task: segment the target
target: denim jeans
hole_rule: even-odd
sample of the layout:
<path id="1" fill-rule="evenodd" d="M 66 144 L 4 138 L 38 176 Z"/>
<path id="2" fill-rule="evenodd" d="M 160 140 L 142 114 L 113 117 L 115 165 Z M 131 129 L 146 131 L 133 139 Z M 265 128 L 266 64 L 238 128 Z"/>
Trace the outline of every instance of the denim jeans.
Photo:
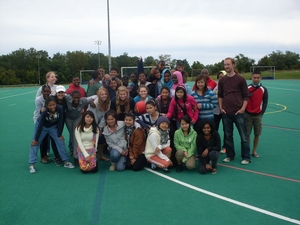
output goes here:
<path id="1" fill-rule="evenodd" d="M 117 171 L 121 171 L 125 170 L 127 158 L 126 156 L 122 156 L 120 152 L 119 151 L 115 149 L 111 149 L 110 152 L 110 160 L 112 163 L 116 163 L 116 169 Z"/>
<path id="2" fill-rule="evenodd" d="M 238 115 L 230 114 L 222 114 L 222 118 L 225 135 L 225 145 L 227 157 L 231 158 L 229 159 L 234 159 L 235 155 L 234 145 L 233 136 L 233 128 L 234 130 L 233 124 L 236 124 L 235 125 L 238 130 L 240 136 L 241 142 L 241 156 L 243 160 L 250 160 L 250 149 L 247 136 L 246 121 L 246 117 L 245 113 L 241 114 L 236 114 Z"/>
<path id="3" fill-rule="evenodd" d="M 66 152 L 66 149 L 64 141 L 59 139 L 58 137 L 57 128 L 56 126 L 53 126 L 48 128 L 47 127 L 43 127 L 41 133 L 39 137 L 38 144 L 34 146 L 30 145 L 29 162 L 29 164 L 35 164 L 37 161 L 38 150 L 41 142 L 48 133 L 50 137 L 52 137 L 55 142 L 58 149 L 59 154 L 63 162 L 70 160 Z M 35 131 L 32 140 L 34 140 L 36 131 L 38 126 L 38 122 L 36 122 L 35 125 Z"/>
<path id="4" fill-rule="evenodd" d="M 217 151 L 210 151 L 206 157 L 203 157 L 199 155 L 198 168 L 198 170 L 200 174 L 204 174 L 208 172 L 208 171 L 205 166 L 207 163 L 208 165 L 210 160 L 212 164 L 212 168 L 217 168 L 217 163 L 219 156 L 220 153 Z"/>

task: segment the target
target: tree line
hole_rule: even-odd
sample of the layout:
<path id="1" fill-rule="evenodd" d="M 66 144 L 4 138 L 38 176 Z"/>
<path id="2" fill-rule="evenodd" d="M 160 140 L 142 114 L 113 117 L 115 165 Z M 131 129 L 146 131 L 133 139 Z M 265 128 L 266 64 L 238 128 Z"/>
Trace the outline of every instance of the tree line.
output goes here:
<path id="1" fill-rule="evenodd" d="M 109 67 L 108 62 L 108 56 L 101 53 L 97 53 L 78 51 L 69 51 L 64 54 L 59 52 L 50 57 L 47 51 L 41 50 L 39 51 L 33 48 L 27 49 L 21 49 L 21 48 L 9 54 L 0 56 L 0 85 L 31 84 L 45 83 L 45 74 L 49 71 L 54 71 L 58 74 L 58 83 L 70 83 L 73 75 L 78 75 L 80 70 L 93 70 L 98 68 L 99 60 L 101 65 L 107 72 Z M 295 70 L 300 69 L 300 59 L 299 54 L 289 51 L 283 52 L 279 51 L 273 52 L 260 59 L 256 65 L 255 60 L 240 54 L 234 57 L 236 61 L 236 69 L 241 73 L 249 72 L 251 66 L 275 66 L 276 70 Z M 190 76 L 193 70 L 199 70 L 205 68 L 209 70 L 211 74 L 216 74 L 223 69 L 223 61 L 213 64 L 205 65 L 198 61 L 194 61 L 191 66 L 186 59 L 179 59 L 184 62 L 186 70 Z M 111 66 L 119 68 L 124 67 L 137 66 L 138 56 L 129 56 L 126 52 L 122 55 L 111 58 Z M 144 66 L 156 66 L 160 60 L 164 60 L 173 69 L 178 59 L 172 59 L 170 54 L 163 54 L 155 58 L 152 56 L 148 56 L 143 59 L 144 63 Z"/>

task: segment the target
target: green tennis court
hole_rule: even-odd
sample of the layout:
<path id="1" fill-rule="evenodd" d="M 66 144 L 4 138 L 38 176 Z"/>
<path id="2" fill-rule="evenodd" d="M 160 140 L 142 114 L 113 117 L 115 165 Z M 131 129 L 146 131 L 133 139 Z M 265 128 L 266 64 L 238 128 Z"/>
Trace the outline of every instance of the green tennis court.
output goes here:
<path id="1" fill-rule="evenodd" d="M 29 147 L 33 133 L 33 123 L 32 119 L 35 106 L 34 99 L 38 87 L 10 88 L 0 88 L 1 149 L 0 153 L 1 161 L 1 185 L 0 218 L 1 224 L 13 225 L 46 224 L 139 224 L 273 224 L 300 224 L 300 172 L 299 168 L 300 156 L 300 108 L 299 104 L 300 94 L 300 80 L 262 80 L 263 85 L 267 87 L 269 92 L 269 105 L 263 119 L 263 133 L 260 140 L 258 151 L 260 158 L 254 158 L 250 164 L 245 166 L 241 165 L 239 156 L 240 146 L 239 136 L 235 128 L 235 147 L 237 154 L 235 160 L 227 164 L 221 162 L 225 155 L 221 155 L 219 159 L 218 173 L 214 175 L 209 174 L 201 175 L 195 170 L 191 171 L 186 170 L 178 174 L 173 168 L 170 174 L 148 169 L 138 172 L 128 170 L 121 172 L 108 172 L 110 163 L 100 161 L 100 170 L 95 174 L 82 174 L 78 168 L 72 169 L 57 167 L 54 163 L 44 164 L 38 162 L 35 167 L 38 173 L 30 174 L 28 168 Z M 67 129 L 64 129 L 64 135 L 68 141 Z"/>

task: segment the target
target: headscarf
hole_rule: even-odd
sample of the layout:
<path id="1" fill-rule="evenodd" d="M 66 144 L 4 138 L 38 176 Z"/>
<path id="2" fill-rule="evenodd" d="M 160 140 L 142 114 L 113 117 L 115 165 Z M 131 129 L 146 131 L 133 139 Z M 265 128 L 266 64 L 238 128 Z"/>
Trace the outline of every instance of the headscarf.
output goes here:
<path id="1" fill-rule="evenodd" d="M 173 82 L 172 89 L 175 90 L 177 86 L 182 85 L 183 85 L 183 81 L 181 72 L 177 71 L 176 71 L 172 74 L 175 74 L 177 76 L 177 80 L 178 80 L 177 84 L 174 84 Z"/>
<path id="2" fill-rule="evenodd" d="M 161 79 L 162 86 L 165 86 L 169 88 L 170 89 L 171 89 L 173 84 L 172 77 L 169 78 L 171 79 L 167 82 L 165 82 L 164 78 L 164 74 L 167 72 L 171 73 L 170 74 L 170 76 L 172 76 L 171 71 L 167 68 L 166 68 L 162 71 L 161 76 L 162 74 Z"/>

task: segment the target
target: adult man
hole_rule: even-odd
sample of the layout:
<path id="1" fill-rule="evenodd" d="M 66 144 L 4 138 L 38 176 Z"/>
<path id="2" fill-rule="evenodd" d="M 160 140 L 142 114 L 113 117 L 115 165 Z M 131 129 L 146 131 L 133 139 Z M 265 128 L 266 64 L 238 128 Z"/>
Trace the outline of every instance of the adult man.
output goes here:
<path id="1" fill-rule="evenodd" d="M 242 159 L 241 164 L 245 165 L 251 162 L 250 155 L 250 150 L 247 135 L 246 125 L 245 118 L 245 111 L 249 98 L 249 94 L 247 84 L 245 79 L 237 73 L 234 69 L 235 63 L 232 58 L 226 58 L 224 61 L 224 67 L 227 75 L 220 79 L 218 85 L 218 95 L 220 111 L 222 114 L 222 118 L 225 135 L 225 145 L 227 157 L 222 162 L 229 162 L 234 159 L 235 155 L 234 145 L 233 138 L 233 123 L 238 130 L 240 136 L 241 142 L 241 153 Z"/>
<path id="2" fill-rule="evenodd" d="M 250 96 L 246 109 L 246 124 L 248 136 L 248 141 L 250 144 L 250 136 L 252 128 L 253 126 L 254 130 L 254 139 L 253 143 L 252 156 L 256 158 L 260 157 L 259 156 L 256 152 L 259 140 L 259 136 L 261 135 L 262 127 L 262 117 L 267 107 L 268 101 L 268 92 L 266 88 L 260 83 L 261 79 L 262 79 L 261 74 L 259 71 L 254 71 L 251 76 L 252 82 L 248 87 L 249 92 Z"/>

